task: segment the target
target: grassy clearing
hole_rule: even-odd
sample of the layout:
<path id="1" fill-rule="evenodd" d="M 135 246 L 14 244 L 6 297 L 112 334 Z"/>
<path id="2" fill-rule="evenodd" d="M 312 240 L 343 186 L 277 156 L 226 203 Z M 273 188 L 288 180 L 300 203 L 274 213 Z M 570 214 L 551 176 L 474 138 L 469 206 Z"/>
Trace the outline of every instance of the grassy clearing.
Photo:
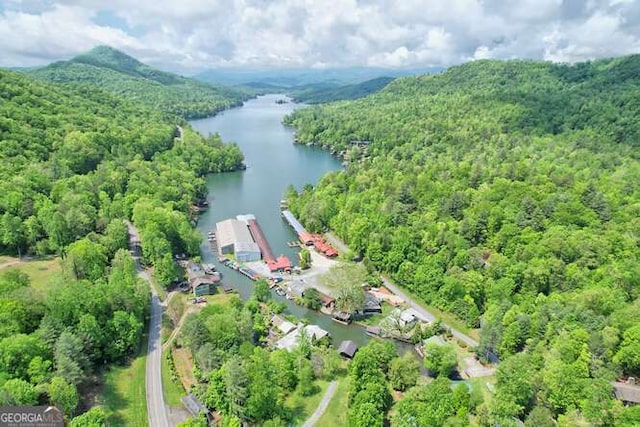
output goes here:
<path id="1" fill-rule="evenodd" d="M 186 395 L 184 390 L 181 385 L 173 381 L 169 359 L 170 350 L 165 350 L 162 355 L 161 372 L 164 398 L 167 405 L 174 407 L 183 407 L 180 399 Z"/>
<path id="2" fill-rule="evenodd" d="M 103 406 L 107 414 L 107 422 L 109 426 L 148 426 L 145 385 L 147 337 L 145 336 L 140 345 L 138 354 L 128 366 L 112 366 L 104 376 L 104 384 L 101 398 Z"/>
<path id="3" fill-rule="evenodd" d="M 60 275 L 62 271 L 61 265 L 58 258 L 31 260 L 19 260 L 18 258 L 4 257 L 0 257 L 0 264 L 7 263 L 16 263 L 0 269 L 0 271 L 6 271 L 12 269 L 21 271 L 28 275 L 30 280 L 31 286 L 38 291 L 44 292 L 52 279 Z"/>
<path id="4" fill-rule="evenodd" d="M 183 348 L 175 348 L 173 352 L 175 367 L 177 373 L 182 384 L 183 390 L 190 390 L 192 386 L 197 384 L 197 381 L 193 373 L 193 363 L 189 349 Z"/>
<path id="5" fill-rule="evenodd" d="M 338 384 L 335 393 L 326 410 L 316 424 L 316 427 L 328 427 L 345 426 L 349 424 L 348 421 L 348 380 L 346 377 L 338 378 Z"/>
<path id="6" fill-rule="evenodd" d="M 318 406 L 328 387 L 329 382 L 324 380 L 318 380 L 314 382 L 317 387 L 316 393 L 311 396 L 302 396 L 296 391 L 286 398 L 285 405 L 290 408 L 293 414 L 292 425 L 302 425 L 306 419 L 311 416 Z"/>

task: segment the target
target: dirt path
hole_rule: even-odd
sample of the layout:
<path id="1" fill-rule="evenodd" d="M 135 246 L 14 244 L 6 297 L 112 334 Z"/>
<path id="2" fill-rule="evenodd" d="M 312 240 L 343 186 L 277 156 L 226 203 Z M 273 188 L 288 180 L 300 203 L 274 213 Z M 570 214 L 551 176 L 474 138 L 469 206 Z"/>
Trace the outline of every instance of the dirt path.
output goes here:
<path id="1" fill-rule="evenodd" d="M 11 261 L 3 263 L 0 263 L 0 269 L 2 269 L 20 264 L 24 261 L 18 260 L 14 260 L 16 261 Z"/>
<path id="2" fill-rule="evenodd" d="M 321 401 L 316 409 L 312 415 L 307 419 L 303 425 L 303 427 L 313 427 L 320 418 L 324 413 L 328 406 L 335 393 L 337 386 L 337 381 L 333 380 L 329 385 Z"/>
<path id="3" fill-rule="evenodd" d="M 176 338 L 180 331 L 188 315 L 198 310 L 193 306 L 188 306 L 183 313 L 178 323 L 174 329 L 171 334 L 163 345 L 163 349 L 167 349 L 170 345 L 172 341 Z"/>

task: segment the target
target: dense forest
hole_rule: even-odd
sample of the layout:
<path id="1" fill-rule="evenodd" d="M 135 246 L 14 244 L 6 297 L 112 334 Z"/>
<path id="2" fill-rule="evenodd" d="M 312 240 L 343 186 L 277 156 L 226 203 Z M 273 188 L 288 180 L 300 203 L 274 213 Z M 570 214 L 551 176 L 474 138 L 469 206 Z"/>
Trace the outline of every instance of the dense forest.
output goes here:
<path id="1" fill-rule="evenodd" d="M 55 255 L 61 258 L 62 275 L 44 285 L 32 286 L 24 274 L 8 268 L 0 277 L 0 405 L 51 403 L 61 406 L 67 415 L 73 414 L 78 402 L 78 393 L 93 372 L 110 362 L 123 362 L 138 346 L 149 304 L 148 285 L 137 278 L 134 261 L 128 251 L 128 231 L 124 220 L 131 219 L 141 232 L 145 261 L 154 265 L 154 273 L 158 282 L 165 285 L 181 275 L 172 259 L 175 253 L 198 254 L 200 237 L 191 226 L 190 218 L 193 202 L 206 195 L 203 174 L 237 169 L 244 158 L 236 145 L 224 145 L 217 136 L 203 138 L 186 126 L 183 131 L 160 113 L 88 87 L 48 85 L 14 72 L 0 70 L 0 253 L 16 255 Z"/>
<path id="2" fill-rule="evenodd" d="M 99 46 L 68 61 L 56 62 L 45 67 L 27 71 L 30 76 L 49 82 L 84 84 L 99 88 L 117 96 L 121 96 L 133 101 L 139 102 L 151 108 L 186 118 L 195 118 L 211 116 L 222 110 L 239 105 L 251 95 L 250 91 L 216 86 L 152 68 L 117 50 L 107 46 Z"/>
<path id="3" fill-rule="evenodd" d="M 471 328 L 481 328 L 480 358 L 500 357 L 496 387 L 492 401 L 476 409 L 481 425 L 514 425 L 519 418 L 527 425 L 639 425 L 640 413 L 637 406 L 625 408 L 613 397 L 611 380 L 640 375 L 640 166 L 638 150 L 640 143 L 640 55 L 568 65 L 523 61 L 479 61 L 452 68 L 443 74 L 397 79 L 379 92 L 360 100 L 298 110 L 284 120 L 296 129 L 298 142 L 326 145 L 350 159 L 345 171 L 326 175 L 316 187 L 288 193 L 291 209 L 313 230 L 333 229 L 352 249 L 364 255 L 367 265 L 387 274 L 426 303 L 456 315 Z M 399 406 L 397 425 L 445 425 L 447 417 L 431 418 L 421 413 L 420 405 L 431 405 L 423 390 L 406 394 L 414 400 Z"/>
<path id="4" fill-rule="evenodd" d="M 389 84 L 394 79 L 390 77 L 380 77 L 359 83 L 340 86 L 330 85 L 312 84 L 305 86 L 296 87 L 289 91 L 295 102 L 299 102 L 311 104 L 315 104 L 332 102 L 344 100 L 353 100 L 365 97 L 380 90 Z"/>

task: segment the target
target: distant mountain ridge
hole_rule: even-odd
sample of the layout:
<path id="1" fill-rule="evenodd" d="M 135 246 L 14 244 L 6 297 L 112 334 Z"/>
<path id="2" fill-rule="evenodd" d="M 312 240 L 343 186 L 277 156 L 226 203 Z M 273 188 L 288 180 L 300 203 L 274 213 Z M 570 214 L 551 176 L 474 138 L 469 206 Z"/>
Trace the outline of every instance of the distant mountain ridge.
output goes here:
<path id="1" fill-rule="evenodd" d="M 392 77 L 379 77 L 374 79 L 368 80 L 360 83 L 335 87 L 319 87 L 311 85 L 310 87 L 302 88 L 297 88 L 292 93 L 294 101 L 312 104 L 325 103 L 343 100 L 353 100 L 365 97 L 384 88 L 395 79 Z"/>
<path id="2" fill-rule="evenodd" d="M 381 77 L 400 77 L 421 74 L 432 74 L 445 70 L 439 67 L 403 69 L 396 69 L 372 67 L 344 67 L 346 68 L 322 69 L 268 69 L 262 70 L 226 69 L 208 70 L 192 76 L 199 80 L 211 83 L 229 85 L 258 87 L 262 85 L 279 87 L 287 89 L 312 84 L 326 83 L 334 87 L 356 84 Z"/>
<path id="3" fill-rule="evenodd" d="M 85 84 L 97 87 L 107 92 L 141 103 L 158 110 L 185 118 L 194 118 L 210 116 L 222 110 L 239 105 L 252 94 L 248 91 L 217 86 L 153 68 L 118 50 L 108 46 L 99 46 L 68 61 L 59 61 L 41 68 L 24 70 L 25 73 L 43 81 L 66 84 Z"/>

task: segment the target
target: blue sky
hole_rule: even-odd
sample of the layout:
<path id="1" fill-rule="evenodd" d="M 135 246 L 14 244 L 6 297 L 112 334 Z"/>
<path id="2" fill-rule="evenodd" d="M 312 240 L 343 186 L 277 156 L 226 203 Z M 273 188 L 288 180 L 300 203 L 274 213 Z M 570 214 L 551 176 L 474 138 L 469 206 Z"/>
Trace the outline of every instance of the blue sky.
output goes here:
<path id="1" fill-rule="evenodd" d="M 368 66 L 395 67 L 441 67 L 481 58 L 526 58 L 568 62 L 640 52 L 640 0 L 363 0 L 188 0 L 176 1 L 148 0 L 62 0 L 0 0 L 0 66 L 33 66 L 71 57 L 101 44 L 111 45 L 155 66 L 188 74 L 211 68 L 230 67 L 265 68 Z"/>

